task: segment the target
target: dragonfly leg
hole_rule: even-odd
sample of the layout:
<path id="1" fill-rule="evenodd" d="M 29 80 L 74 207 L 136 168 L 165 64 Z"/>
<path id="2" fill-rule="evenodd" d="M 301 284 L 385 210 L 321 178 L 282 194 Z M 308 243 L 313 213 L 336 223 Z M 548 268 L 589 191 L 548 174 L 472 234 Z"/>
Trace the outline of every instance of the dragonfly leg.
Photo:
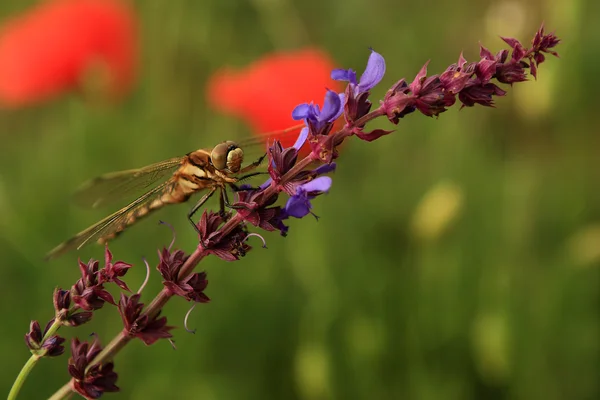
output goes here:
<path id="1" fill-rule="evenodd" d="M 245 180 L 255 176 L 264 175 L 268 174 L 268 172 L 264 172 L 260 171 L 262 172 L 253 172 L 237 178 L 237 181 L 238 183 Z M 257 189 L 255 188 L 249 188 L 252 189 Z M 239 191 L 240 190 L 235 190 L 237 191 Z M 232 189 L 234 190 L 236 189 Z"/>
<path id="2" fill-rule="evenodd" d="M 266 153 L 258 159 L 240 170 L 239 173 L 244 173 L 250 171 L 254 169 L 260 165 L 267 155 L 267 153 Z"/>
<path id="3" fill-rule="evenodd" d="M 227 192 L 225 188 L 223 188 L 221 192 L 221 203 L 225 206 L 231 209 L 239 210 L 242 209 L 250 211 L 254 211 L 253 210 L 244 205 L 241 205 L 231 204 L 228 197 Z M 234 191 L 238 191 L 241 190 L 234 185 L 234 184 L 230 184 L 230 185 Z"/>
<path id="4" fill-rule="evenodd" d="M 193 216 L 204 204 L 214 193 L 217 189 L 217 187 L 215 186 L 210 188 L 208 192 L 204 195 L 202 197 L 190 211 L 188 214 L 188 218 L 190 222 L 194 228 L 198 233 L 200 235 L 200 239 L 202 242 L 202 236 L 200 231 L 197 225 L 192 218 Z"/>

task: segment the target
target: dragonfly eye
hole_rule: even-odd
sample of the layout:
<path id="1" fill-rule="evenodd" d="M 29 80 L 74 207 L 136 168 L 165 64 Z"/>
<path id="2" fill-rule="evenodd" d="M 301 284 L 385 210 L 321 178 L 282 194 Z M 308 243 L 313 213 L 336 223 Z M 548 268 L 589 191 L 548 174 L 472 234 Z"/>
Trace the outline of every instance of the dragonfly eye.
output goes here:
<path id="1" fill-rule="evenodd" d="M 226 141 L 215 146 L 211 153 L 211 161 L 214 167 L 218 170 L 223 170 L 228 169 L 231 173 L 236 173 L 240 170 L 243 159 L 243 153 L 242 149 L 238 147 L 236 143 L 231 141 Z"/>

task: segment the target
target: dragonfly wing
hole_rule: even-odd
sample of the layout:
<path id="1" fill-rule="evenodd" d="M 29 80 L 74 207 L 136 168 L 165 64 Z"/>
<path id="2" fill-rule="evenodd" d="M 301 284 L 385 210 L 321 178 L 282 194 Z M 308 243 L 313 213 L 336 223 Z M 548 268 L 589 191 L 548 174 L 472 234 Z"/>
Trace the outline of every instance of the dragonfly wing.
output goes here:
<path id="1" fill-rule="evenodd" d="M 120 233 L 137 220 L 165 204 L 162 200 L 163 195 L 170 194 L 177 184 L 177 180 L 169 180 L 149 191 L 125 207 L 112 214 L 61 244 L 49 252 L 46 256 L 46 260 L 55 258 L 71 250 L 80 248 L 86 244 L 94 241 L 111 239 Z"/>
<path id="2" fill-rule="evenodd" d="M 76 203 L 82 206 L 95 208 L 110 204 L 122 199 L 126 196 L 150 187 L 158 181 L 172 175 L 175 170 L 179 167 L 184 159 L 184 156 L 167 160 L 147 166 L 142 168 L 109 173 L 91 180 L 78 189 L 74 195 L 74 199 Z"/>

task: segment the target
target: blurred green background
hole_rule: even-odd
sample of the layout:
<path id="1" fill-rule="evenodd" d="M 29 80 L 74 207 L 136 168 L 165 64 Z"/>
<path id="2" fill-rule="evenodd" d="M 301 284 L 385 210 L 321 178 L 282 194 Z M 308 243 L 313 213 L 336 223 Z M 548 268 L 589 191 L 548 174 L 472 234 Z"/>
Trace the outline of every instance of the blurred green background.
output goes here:
<path id="1" fill-rule="evenodd" d="M 164 310 L 175 330 L 176 351 L 164 340 L 149 348 L 136 341 L 119 354 L 116 364 L 121 392 L 112 398 L 277 399 L 600 399 L 600 143 L 597 103 L 600 63 L 599 3 L 591 1 L 440 1 L 434 2 L 362 1 L 217 0 L 135 1 L 141 24 L 142 55 L 138 85 L 119 105 L 97 106 L 74 94 L 26 110 L 0 111 L 0 246 L 2 290 L 0 336 L 4 363 L 0 391 L 5 394 L 29 354 L 22 340 L 31 318 L 45 323 L 52 315 L 51 295 L 55 286 L 68 287 L 78 278 L 77 258 L 102 257 L 102 247 L 92 246 L 49 263 L 42 261 L 44 254 L 60 241 L 105 216 L 106 211 L 80 210 L 69 202 L 69 194 L 84 180 L 105 172 L 136 167 L 230 139 L 248 137 L 251 131 L 240 121 L 216 113 L 207 106 L 204 93 L 207 76 L 222 65 L 245 65 L 271 51 L 317 45 L 329 52 L 340 66 L 363 70 L 370 45 L 387 58 L 387 75 L 372 97 L 377 100 L 400 77 L 412 78 L 426 60 L 431 59 L 430 73 L 440 73 L 464 51 L 469 61 L 478 58 L 478 40 L 495 52 L 504 46 L 497 35 L 516 37 L 527 44 L 542 21 L 564 41 L 558 48 L 561 59 L 551 58 L 540 67 L 538 80 L 516 85 L 493 109 L 455 107 L 433 120 L 414 113 L 401 122 L 396 133 L 370 144 L 353 139 L 344 148 L 331 192 L 314 203 L 319 219 L 292 220 L 288 238 L 267 233 L 268 251 L 257 248 L 236 264 L 209 258 L 200 266 L 208 271 L 210 304 L 197 307 L 190 319 L 195 336 L 181 329 L 189 304 L 176 298 Z M 134 288 L 144 279 L 143 255 L 156 265 L 156 249 L 171 242 L 171 231 L 156 224 L 160 218 L 175 225 L 178 246 L 190 252 L 196 243 L 185 217 L 189 204 L 169 207 L 142 222 L 110 246 L 116 258 L 136 264 L 126 280 Z M 66 356 L 40 362 L 26 383 L 20 398 L 45 398 L 67 381 Z M 89 324 L 59 333 L 84 338 L 94 331 L 105 344 L 122 328 L 117 310 L 104 307 Z M 0 5 L 0 19 L 28 8 L 34 1 L 4 0 Z M 143 298 L 148 300 L 162 287 L 155 269 Z"/>

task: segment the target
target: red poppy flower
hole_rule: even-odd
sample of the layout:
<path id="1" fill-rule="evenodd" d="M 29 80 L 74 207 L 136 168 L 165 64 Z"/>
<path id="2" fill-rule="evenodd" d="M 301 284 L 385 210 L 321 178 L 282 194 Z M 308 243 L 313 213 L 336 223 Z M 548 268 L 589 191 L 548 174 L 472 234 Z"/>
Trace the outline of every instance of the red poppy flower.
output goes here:
<path id="1" fill-rule="evenodd" d="M 335 64 L 325 52 L 312 48 L 292 52 L 278 52 L 267 55 L 243 69 L 237 70 L 226 68 L 218 71 L 209 79 L 207 93 L 209 103 L 222 112 L 242 118 L 249 123 L 257 135 L 262 135 L 297 125 L 299 121 L 293 121 L 291 113 L 298 104 L 310 102 L 321 103 L 327 88 L 340 92 L 340 83 L 329 78 Z M 285 148 L 293 145 L 300 129 L 279 138 Z"/>
<path id="2" fill-rule="evenodd" d="M 97 88 L 98 81 L 90 82 L 105 95 L 120 95 L 131 86 L 134 76 L 137 43 L 134 16 L 131 9 L 119 0 L 54 0 L 43 2 L 38 6 L 8 20 L 0 28 L 0 106 L 16 107 L 40 101 L 86 83 L 89 78 L 100 79 L 101 87 Z"/>

